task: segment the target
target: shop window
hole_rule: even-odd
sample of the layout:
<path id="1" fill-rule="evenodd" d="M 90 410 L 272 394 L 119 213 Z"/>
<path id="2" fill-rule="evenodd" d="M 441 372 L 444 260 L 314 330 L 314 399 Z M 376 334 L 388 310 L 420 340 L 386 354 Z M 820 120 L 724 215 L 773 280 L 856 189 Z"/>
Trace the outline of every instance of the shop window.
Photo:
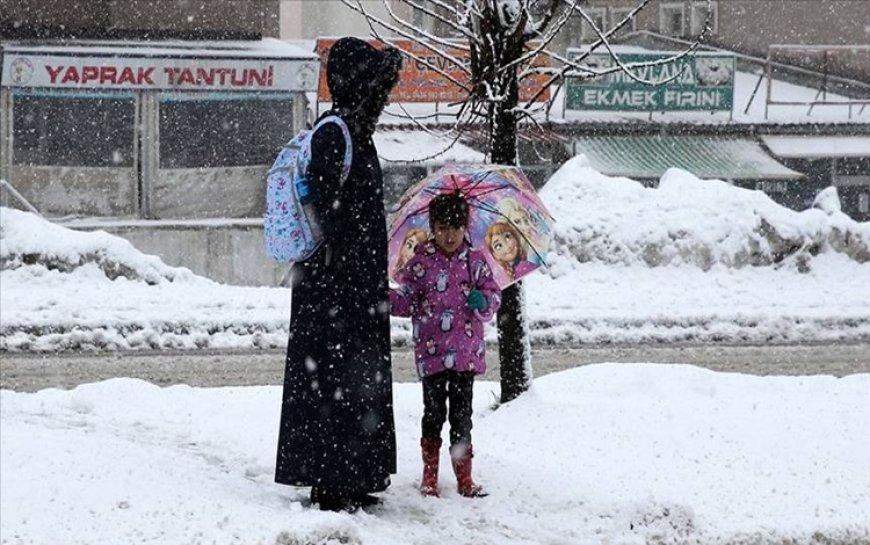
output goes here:
<path id="1" fill-rule="evenodd" d="M 271 164 L 280 148 L 291 138 L 293 130 L 293 101 L 289 98 L 232 97 L 225 99 L 214 99 L 194 97 L 170 97 L 161 100 L 159 120 L 160 144 L 160 167 L 165 169 L 178 168 L 267 165 Z"/>
<path id="2" fill-rule="evenodd" d="M 606 16 L 606 8 L 585 8 L 584 11 L 588 16 L 590 20 L 583 19 L 581 26 L 581 39 L 585 42 L 592 42 L 600 38 L 598 32 L 605 33 L 609 29 L 606 25 L 607 21 Z M 589 20 L 594 24 L 598 31 L 595 30 Z"/>
<path id="3" fill-rule="evenodd" d="M 34 95 L 16 94 L 13 99 L 13 163 L 24 165 L 103 167 L 129 167 L 133 166 L 134 144 L 134 101 L 132 97 L 114 96 L 85 97 L 68 94 Z"/>
<path id="4" fill-rule="evenodd" d="M 672 36 L 683 36 L 685 33 L 685 7 L 683 3 L 667 3 L 661 5 L 659 13 L 660 23 L 660 30 L 661 34 Z"/>
<path id="5" fill-rule="evenodd" d="M 716 0 L 709 3 L 705 1 L 696 1 L 691 5 L 690 14 L 690 31 L 693 36 L 699 36 L 704 32 L 707 19 L 709 13 L 709 30 L 708 34 L 716 34 L 718 31 L 718 8 Z"/>

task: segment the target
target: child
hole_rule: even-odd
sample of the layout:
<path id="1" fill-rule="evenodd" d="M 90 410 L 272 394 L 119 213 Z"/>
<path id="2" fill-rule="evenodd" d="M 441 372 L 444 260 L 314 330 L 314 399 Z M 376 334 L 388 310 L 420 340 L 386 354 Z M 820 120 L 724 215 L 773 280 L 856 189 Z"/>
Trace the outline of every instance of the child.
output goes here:
<path id="1" fill-rule="evenodd" d="M 438 470 L 442 428 L 449 408 L 451 457 L 460 495 L 468 497 L 480 497 L 486 494 L 472 479 L 472 399 L 474 376 L 485 372 L 485 345 L 483 337 L 483 323 L 493 317 L 500 304 L 500 292 L 482 253 L 472 248 L 466 240 L 469 206 L 459 193 L 437 195 L 429 204 L 429 218 L 432 235 L 426 242 L 419 244 L 414 255 L 396 277 L 399 287 L 390 293 L 393 315 L 412 317 L 417 371 L 422 380 L 424 404 L 421 445 L 424 469 L 420 490 L 423 495 L 439 496 Z"/>

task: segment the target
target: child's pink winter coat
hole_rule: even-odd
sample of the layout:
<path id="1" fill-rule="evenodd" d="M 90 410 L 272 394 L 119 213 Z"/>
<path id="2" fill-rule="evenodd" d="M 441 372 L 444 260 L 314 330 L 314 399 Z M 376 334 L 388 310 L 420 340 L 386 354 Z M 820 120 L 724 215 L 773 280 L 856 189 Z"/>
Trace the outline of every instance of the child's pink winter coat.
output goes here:
<path id="1" fill-rule="evenodd" d="M 448 369 L 459 371 L 473 371 L 479 375 L 486 371 L 483 323 L 491 319 L 498 309 L 501 301 L 500 291 L 482 253 L 473 249 L 466 242 L 451 256 L 447 256 L 431 239 L 418 245 L 415 254 L 397 275 L 398 288 L 390 291 L 392 314 L 412 318 L 416 367 L 420 377 L 430 376 Z M 482 311 L 472 310 L 467 305 L 467 296 L 474 287 L 483 294 L 488 306 Z"/>

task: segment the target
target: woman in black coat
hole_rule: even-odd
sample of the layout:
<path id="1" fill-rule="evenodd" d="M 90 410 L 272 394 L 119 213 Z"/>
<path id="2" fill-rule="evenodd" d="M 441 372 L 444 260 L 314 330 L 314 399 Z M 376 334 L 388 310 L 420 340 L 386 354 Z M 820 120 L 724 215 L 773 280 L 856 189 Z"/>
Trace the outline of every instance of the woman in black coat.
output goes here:
<path id="1" fill-rule="evenodd" d="M 312 487 L 311 500 L 325 510 L 351 509 L 379 501 L 369 493 L 385 490 L 397 468 L 392 392 L 387 265 L 387 236 L 383 197 L 383 178 L 372 136 L 377 122 L 401 69 L 402 57 L 393 47 L 379 50 L 356 38 L 342 38 L 331 47 L 327 64 L 328 83 L 333 101 L 333 110 L 323 115 L 339 115 L 351 132 L 353 160 L 350 172 L 343 186 L 339 183 L 346 142 L 339 126 L 329 123 L 321 127 L 312 138 L 312 157 L 308 171 L 310 191 L 324 234 L 324 243 L 309 260 L 294 265 L 289 342 L 287 352 L 275 481 L 283 484 Z"/>

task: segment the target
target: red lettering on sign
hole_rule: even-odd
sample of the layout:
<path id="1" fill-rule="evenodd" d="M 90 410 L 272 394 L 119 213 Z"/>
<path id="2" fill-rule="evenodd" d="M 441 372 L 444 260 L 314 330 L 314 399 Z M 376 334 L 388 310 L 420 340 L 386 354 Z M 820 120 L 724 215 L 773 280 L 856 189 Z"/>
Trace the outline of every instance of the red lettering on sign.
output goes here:
<path id="1" fill-rule="evenodd" d="M 101 84 L 108 83 L 115 84 L 116 82 L 117 71 L 116 67 L 110 66 L 103 66 L 100 70 L 100 77 L 99 81 Z"/>
<path id="2" fill-rule="evenodd" d="M 204 84 L 210 86 L 214 85 L 214 69 L 208 70 L 201 68 L 196 68 L 196 84 L 200 85 Z"/>
<path id="3" fill-rule="evenodd" d="M 135 84 L 136 80 L 135 75 L 131 67 L 124 67 L 120 75 L 117 80 L 117 84 L 122 84 L 126 83 Z"/>
<path id="4" fill-rule="evenodd" d="M 64 67 L 62 65 L 57 67 L 56 69 L 49 65 L 45 65 L 45 68 L 49 75 L 51 83 L 56 83 L 57 77 Z"/>
<path id="5" fill-rule="evenodd" d="M 71 66 L 66 69 L 63 79 L 62 78 L 61 83 L 66 83 L 70 82 L 75 83 L 79 83 L 80 79 L 78 71 L 75 66 Z"/>
<path id="6" fill-rule="evenodd" d="M 221 80 L 221 85 L 226 85 L 227 83 L 227 72 L 229 72 L 230 71 L 225 68 L 219 68 L 215 71 Z"/>
<path id="7" fill-rule="evenodd" d="M 81 74 L 81 83 L 86 83 L 90 81 L 95 81 L 99 79 L 99 68 L 96 66 L 83 66 Z"/>
<path id="8" fill-rule="evenodd" d="M 144 68 L 140 67 L 138 69 L 137 80 L 138 84 L 142 85 L 145 84 L 154 85 L 155 83 L 151 77 L 155 67 Z"/>
<path id="9" fill-rule="evenodd" d="M 178 85 L 187 84 L 196 84 L 192 73 L 190 69 L 186 68 L 180 70 L 180 74 L 178 80 Z"/>
<path id="10" fill-rule="evenodd" d="M 268 70 L 255 70 L 251 69 L 250 72 L 250 82 L 251 86 L 258 85 L 262 87 L 267 85 L 268 75 Z"/>

